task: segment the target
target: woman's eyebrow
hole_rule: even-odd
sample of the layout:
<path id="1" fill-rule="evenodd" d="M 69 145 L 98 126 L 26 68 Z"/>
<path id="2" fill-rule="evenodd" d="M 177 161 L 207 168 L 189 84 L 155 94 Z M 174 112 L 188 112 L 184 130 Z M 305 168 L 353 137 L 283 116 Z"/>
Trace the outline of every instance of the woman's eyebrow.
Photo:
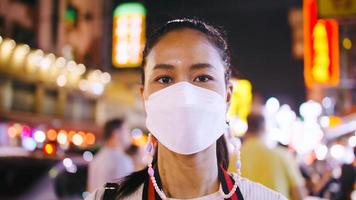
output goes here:
<path id="1" fill-rule="evenodd" d="M 197 64 L 193 64 L 190 66 L 190 70 L 207 69 L 215 69 L 216 67 L 208 63 L 195 63 Z M 174 66 L 170 64 L 166 64 L 162 63 L 163 64 L 158 64 L 154 65 L 153 70 L 157 70 L 161 69 L 166 70 L 170 70 L 174 69 Z"/>
<path id="2" fill-rule="evenodd" d="M 156 64 L 153 68 L 153 70 L 164 69 L 165 70 L 169 69 L 170 70 L 174 68 L 174 66 L 169 64 Z"/>
<path id="3" fill-rule="evenodd" d="M 198 63 L 194 64 L 190 66 L 190 70 L 195 70 L 208 68 L 209 69 L 215 69 L 216 67 L 208 63 Z"/>

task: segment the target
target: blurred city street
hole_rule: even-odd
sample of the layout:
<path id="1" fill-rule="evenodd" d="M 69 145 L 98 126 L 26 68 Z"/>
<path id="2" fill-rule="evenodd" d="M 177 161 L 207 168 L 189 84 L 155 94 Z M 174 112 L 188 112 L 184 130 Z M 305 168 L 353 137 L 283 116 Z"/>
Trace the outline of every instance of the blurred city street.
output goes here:
<path id="1" fill-rule="evenodd" d="M 108 152 L 112 157 L 121 156 L 117 166 L 121 171 L 111 177 L 113 181 L 134 171 L 143 169 L 147 165 L 146 146 L 150 132 L 146 126 L 145 104 L 142 93 L 142 57 L 147 38 L 166 21 L 177 18 L 195 17 L 224 28 L 231 53 L 232 73 L 231 82 L 233 89 L 227 113 L 229 129 L 225 134 L 230 160 L 229 171 L 235 173 L 241 164 L 237 164 L 234 148 L 241 148 L 242 166 L 242 176 L 260 182 L 243 169 L 253 169 L 245 159 L 258 153 L 251 142 L 251 154 L 247 157 L 249 133 L 253 129 L 248 120 L 252 114 L 257 113 L 264 117 L 265 128 L 256 130 L 264 133 L 261 139 L 266 148 L 281 156 L 293 171 L 289 181 L 298 186 L 305 196 L 297 198 L 290 192 L 291 199 L 323 199 L 341 200 L 356 199 L 356 22 L 356 0 L 239 0 L 209 1 L 159 0 L 153 1 L 131 0 L 0 0 L 0 200 L 74 200 L 86 198 L 100 183 L 93 183 L 89 176 L 95 165 L 109 165 L 116 161 L 99 154 L 113 146 L 120 145 L 120 153 Z M 121 135 L 113 139 L 109 132 L 114 132 L 120 127 Z M 256 171 L 263 173 L 262 163 Z M 278 187 L 269 187 L 278 191 Z M 265 162 L 273 162 L 266 158 Z"/>

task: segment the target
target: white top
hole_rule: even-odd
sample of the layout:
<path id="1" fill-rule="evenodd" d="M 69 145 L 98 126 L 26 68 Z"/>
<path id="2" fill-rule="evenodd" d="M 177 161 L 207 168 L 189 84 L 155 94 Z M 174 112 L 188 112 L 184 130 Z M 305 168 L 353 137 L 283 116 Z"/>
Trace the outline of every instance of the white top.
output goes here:
<path id="1" fill-rule="evenodd" d="M 128 175 L 134 171 L 134 167 L 132 159 L 127 155 L 119 150 L 105 147 L 103 147 L 95 156 L 93 160 L 90 162 L 88 172 L 88 190 L 91 192 L 98 188 L 102 186 L 107 182 L 114 182 L 123 177 Z"/>
<path id="2" fill-rule="evenodd" d="M 239 187 L 243 197 L 244 197 L 244 200 L 288 200 L 284 196 L 277 192 L 273 191 L 258 183 L 256 183 L 244 178 L 241 178 L 241 183 L 240 181 Z M 129 196 L 126 197 L 121 200 L 138 200 L 142 199 L 143 185 L 141 185 L 136 191 Z M 104 192 L 104 188 L 102 187 L 93 192 L 84 200 L 101 200 Z M 219 200 L 223 199 L 219 191 L 218 192 L 208 195 L 202 197 L 189 199 L 190 200 Z M 179 200 L 172 198 L 168 198 L 168 200 Z"/>

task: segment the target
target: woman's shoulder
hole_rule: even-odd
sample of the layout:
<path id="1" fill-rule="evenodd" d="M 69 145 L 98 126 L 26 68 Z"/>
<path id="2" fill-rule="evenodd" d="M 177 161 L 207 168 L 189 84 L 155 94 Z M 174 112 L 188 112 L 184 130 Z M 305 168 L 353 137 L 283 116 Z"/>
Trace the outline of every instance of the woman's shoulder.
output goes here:
<path id="1" fill-rule="evenodd" d="M 86 198 L 85 196 L 85 200 L 101 200 L 105 190 L 104 187 L 101 187 L 94 190 L 94 191 L 90 193 Z"/>
<path id="2" fill-rule="evenodd" d="M 90 194 L 90 195 L 85 198 L 85 200 L 102 200 L 104 195 L 105 189 L 104 185 L 103 187 L 98 188 Z M 136 190 L 136 191 L 126 197 L 120 199 L 124 200 L 142 199 L 143 184 Z"/>
<path id="3" fill-rule="evenodd" d="M 261 199 L 268 200 L 286 200 L 288 199 L 281 194 L 270 189 L 266 187 L 261 184 L 251 181 L 245 178 L 241 178 L 240 181 L 239 188 L 244 198 L 244 199 L 253 200 L 257 200 Z M 102 200 L 105 191 L 105 187 L 100 187 L 93 192 L 87 197 L 86 196 L 85 200 Z M 126 197 L 122 198 L 122 200 L 127 200 L 140 199 L 142 198 L 143 184 L 136 190 L 136 191 Z"/>
<path id="4" fill-rule="evenodd" d="M 262 184 L 251 181 L 245 178 L 241 178 L 240 181 L 239 187 L 244 199 L 255 200 L 253 199 L 276 200 L 287 200 L 287 198 L 283 196 L 283 195 L 264 186 Z"/>

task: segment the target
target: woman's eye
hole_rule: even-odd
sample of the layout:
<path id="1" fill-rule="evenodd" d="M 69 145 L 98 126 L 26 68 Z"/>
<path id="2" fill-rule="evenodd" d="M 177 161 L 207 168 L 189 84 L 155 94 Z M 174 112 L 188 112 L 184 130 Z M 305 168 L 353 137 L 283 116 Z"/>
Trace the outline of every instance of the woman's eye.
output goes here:
<path id="1" fill-rule="evenodd" d="M 163 76 L 165 77 L 161 77 L 157 78 L 157 81 L 162 84 L 167 84 L 172 82 L 172 78 L 168 77 L 169 76 Z"/>
<path id="2" fill-rule="evenodd" d="M 207 82 L 213 79 L 209 76 L 205 75 L 201 75 L 201 76 L 196 77 L 194 81 L 201 82 Z"/>

